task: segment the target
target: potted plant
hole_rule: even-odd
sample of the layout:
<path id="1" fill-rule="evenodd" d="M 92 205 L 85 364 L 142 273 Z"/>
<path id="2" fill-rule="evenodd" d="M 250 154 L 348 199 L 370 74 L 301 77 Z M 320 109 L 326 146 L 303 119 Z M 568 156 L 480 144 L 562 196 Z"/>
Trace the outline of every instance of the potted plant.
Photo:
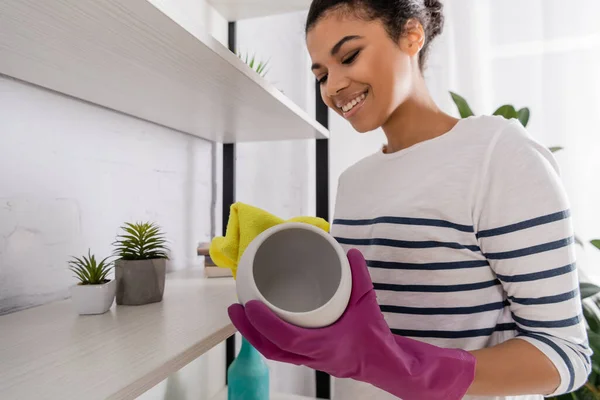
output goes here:
<path id="1" fill-rule="evenodd" d="M 244 54 L 237 52 L 237 56 L 254 71 L 264 78 L 268 71 L 267 67 L 269 63 L 268 59 L 266 62 L 261 61 L 257 61 L 255 54 L 249 59 L 248 53 Z"/>
<path id="2" fill-rule="evenodd" d="M 68 262 L 69 268 L 79 280 L 78 284 L 71 286 L 70 291 L 72 301 L 78 313 L 82 315 L 91 314 L 103 314 L 109 310 L 115 298 L 116 288 L 115 281 L 107 278 L 107 274 L 112 268 L 112 262 L 108 262 L 108 257 L 98 262 L 93 254 L 88 249 L 88 256 L 78 257 L 74 257 Z"/>
<path id="3" fill-rule="evenodd" d="M 166 270 L 166 261 L 168 257 L 168 250 L 165 244 L 166 240 L 160 228 L 156 224 L 148 222 L 144 223 L 127 223 L 121 227 L 123 232 L 118 236 L 114 244 L 116 246 L 114 254 L 117 258 L 115 262 L 116 296 L 117 305 L 143 305 L 162 301 L 164 291 Z"/>

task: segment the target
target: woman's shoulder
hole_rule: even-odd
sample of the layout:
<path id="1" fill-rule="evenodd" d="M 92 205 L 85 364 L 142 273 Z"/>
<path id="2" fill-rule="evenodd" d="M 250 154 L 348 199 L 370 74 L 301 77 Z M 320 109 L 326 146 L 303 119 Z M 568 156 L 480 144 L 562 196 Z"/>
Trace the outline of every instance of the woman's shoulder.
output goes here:
<path id="1" fill-rule="evenodd" d="M 490 116 L 485 115 L 466 118 L 460 121 L 458 132 L 452 137 L 454 147 L 470 153 L 475 152 L 479 153 L 484 164 L 492 162 L 498 165 L 506 165 L 525 160 L 541 159 L 551 164 L 553 168 L 558 169 L 556 162 L 550 150 L 531 134 L 522 124 L 519 120 L 514 118 L 508 119 L 501 116 Z"/>
<path id="2" fill-rule="evenodd" d="M 514 143 L 524 145 L 540 145 L 536 140 L 518 119 L 513 118 L 509 119 L 501 116 L 491 115 L 482 115 L 480 116 L 474 116 L 462 119 L 457 126 L 460 134 L 455 136 L 462 136 L 464 141 L 475 142 L 483 142 L 495 147 L 499 143 Z"/>
<path id="3" fill-rule="evenodd" d="M 542 162 L 547 164 L 558 172 L 558 166 L 552 152 L 530 133 L 522 124 L 518 119 L 507 119 L 500 117 L 504 121 L 499 121 L 499 125 L 497 131 L 488 138 L 489 144 L 489 150 L 487 156 L 489 162 L 502 165 L 520 163 L 537 163 Z"/>
<path id="4" fill-rule="evenodd" d="M 521 135 L 526 131 L 517 119 L 508 119 L 501 116 L 491 115 L 481 115 L 479 116 L 473 116 L 461 119 L 450 133 L 448 140 L 453 141 L 453 144 L 468 147 L 467 143 L 475 143 L 479 145 L 484 144 L 491 144 L 503 135 Z"/>

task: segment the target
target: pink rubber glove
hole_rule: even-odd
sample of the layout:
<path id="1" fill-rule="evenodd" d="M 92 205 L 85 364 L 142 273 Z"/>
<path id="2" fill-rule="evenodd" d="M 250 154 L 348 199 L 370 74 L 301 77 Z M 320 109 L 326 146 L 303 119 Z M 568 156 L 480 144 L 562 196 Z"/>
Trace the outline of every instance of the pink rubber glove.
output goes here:
<path id="1" fill-rule="evenodd" d="M 474 379 L 475 359 L 469 352 L 456 349 L 446 349 L 392 334 L 380 310 L 364 258 L 358 250 L 352 249 L 347 254 L 352 269 L 353 285 L 349 305 L 340 319 L 328 327 L 316 329 L 306 329 L 292 325 L 280 319 L 262 303 L 257 301 L 248 302 L 245 308 L 239 304 L 231 305 L 228 311 L 230 318 L 243 337 L 268 359 L 307 367 L 325 372 L 339 378 L 350 378 L 371 384 L 404 400 L 431 400 L 440 399 L 449 400 L 462 399 Z"/>

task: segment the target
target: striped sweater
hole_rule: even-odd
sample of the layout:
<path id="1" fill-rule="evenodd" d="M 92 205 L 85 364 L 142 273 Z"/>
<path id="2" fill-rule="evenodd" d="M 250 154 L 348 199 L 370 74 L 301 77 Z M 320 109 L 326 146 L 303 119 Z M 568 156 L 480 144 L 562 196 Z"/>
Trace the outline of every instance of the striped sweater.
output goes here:
<path id="1" fill-rule="evenodd" d="M 452 130 L 441 136 L 391 154 L 380 151 L 362 160 L 345 171 L 339 179 L 332 233 L 345 249 L 358 248 L 366 258 L 382 312 L 394 333 L 444 347 L 472 350 L 492 346 L 512 338 L 528 341 L 548 356 L 560 373 L 561 383 L 555 394 L 567 393 L 583 385 L 590 371 L 590 356 L 578 288 L 573 234 L 568 200 L 558 174 L 558 168 L 550 152 L 530 137 L 517 120 L 508 121 L 501 117 L 480 116 L 461 120 Z M 362 383 L 337 379 L 334 383 L 334 399 L 393 399 L 389 395 Z M 542 395 L 501 398 L 525 400 L 542 399 Z"/>

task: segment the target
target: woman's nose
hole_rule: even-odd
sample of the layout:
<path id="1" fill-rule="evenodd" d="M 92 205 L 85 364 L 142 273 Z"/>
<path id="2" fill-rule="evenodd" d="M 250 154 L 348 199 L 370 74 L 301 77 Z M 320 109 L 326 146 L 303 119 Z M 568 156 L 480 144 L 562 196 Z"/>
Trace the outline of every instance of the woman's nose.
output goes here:
<path id="1" fill-rule="evenodd" d="M 342 75 L 338 74 L 333 74 L 329 73 L 327 80 L 327 93 L 330 97 L 338 94 L 342 90 L 348 87 L 350 80 L 346 77 Z"/>

